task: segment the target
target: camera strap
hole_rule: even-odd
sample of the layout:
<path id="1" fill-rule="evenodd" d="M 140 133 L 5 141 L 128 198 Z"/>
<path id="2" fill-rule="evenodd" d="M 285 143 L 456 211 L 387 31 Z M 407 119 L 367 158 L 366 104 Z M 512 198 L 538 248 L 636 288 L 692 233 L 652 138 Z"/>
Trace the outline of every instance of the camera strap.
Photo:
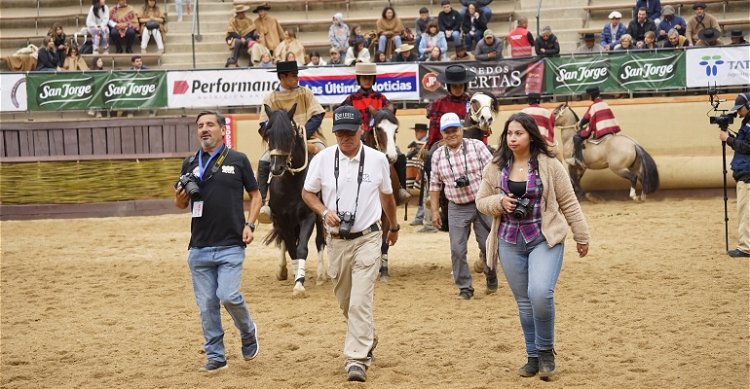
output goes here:
<path id="1" fill-rule="evenodd" d="M 211 170 L 211 175 L 215 174 L 223 163 L 228 153 L 229 148 L 223 144 L 219 149 L 215 150 L 209 157 L 204 166 L 203 163 L 203 151 L 199 150 L 198 154 L 199 172 L 199 176 L 203 181 L 203 178 L 210 162 L 217 154 L 221 153 Z"/>
<path id="2" fill-rule="evenodd" d="M 468 167 L 467 154 L 465 140 L 462 140 L 462 144 L 464 160 L 465 168 L 465 173 L 464 178 L 465 176 L 468 180 Z M 446 144 L 444 151 L 445 151 L 445 155 L 450 168 L 451 172 L 454 176 L 454 180 L 458 178 L 455 177 L 456 175 L 454 169 L 450 160 L 450 155 L 448 149 L 449 148 Z"/>
<path id="3" fill-rule="evenodd" d="M 353 213 L 355 216 L 358 208 L 358 201 L 361 185 L 363 178 L 364 161 L 365 157 L 365 152 L 364 145 L 360 144 L 361 151 L 360 156 L 358 171 L 357 184 L 357 190 L 355 200 L 355 208 Z M 335 152 L 334 169 L 335 184 L 336 194 L 336 209 L 337 215 L 339 212 L 338 204 L 339 202 L 338 179 L 339 175 L 339 149 L 338 146 Z"/>

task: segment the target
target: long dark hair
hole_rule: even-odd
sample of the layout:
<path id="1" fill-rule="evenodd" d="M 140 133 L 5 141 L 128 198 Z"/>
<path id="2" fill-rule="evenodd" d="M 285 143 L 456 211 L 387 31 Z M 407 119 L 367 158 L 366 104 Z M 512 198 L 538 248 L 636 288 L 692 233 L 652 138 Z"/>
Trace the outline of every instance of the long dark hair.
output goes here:
<path id="1" fill-rule="evenodd" d="M 542 135 L 534 119 L 526 113 L 519 112 L 510 116 L 504 125 L 503 131 L 500 137 L 498 146 L 493 156 L 493 161 L 501 170 L 512 159 L 513 155 L 507 144 L 507 136 L 510 123 L 514 121 L 518 122 L 527 132 L 530 138 L 530 161 L 532 161 L 534 166 L 538 166 L 537 160 L 539 155 L 543 154 L 551 158 L 555 157 L 554 153 L 549 150 L 547 146 L 547 142 Z"/>
<path id="2" fill-rule="evenodd" d="M 391 6 L 390 5 L 385 7 L 384 8 L 381 15 L 382 17 L 382 19 L 386 19 L 386 13 L 389 9 L 390 10 L 393 12 L 393 19 L 397 19 L 397 15 L 395 9 Z"/>
<path id="3" fill-rule="evenodd" d="M 97 18 L 99 18 L 99 11 L 101 10 L 103 12 L 105 5 L 100 5 L 100 0 L 92 0 L 92 4 L 94 16 Z"/>

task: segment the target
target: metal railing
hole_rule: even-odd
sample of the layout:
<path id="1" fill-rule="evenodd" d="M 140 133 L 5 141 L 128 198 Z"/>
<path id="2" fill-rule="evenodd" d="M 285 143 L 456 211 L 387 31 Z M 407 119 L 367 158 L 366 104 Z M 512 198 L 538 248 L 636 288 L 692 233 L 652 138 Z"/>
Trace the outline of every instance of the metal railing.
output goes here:
<path id="1" fill-rule="evenodd" d="M 199 42 L 202 40 L 202 36 L 200 32 L 199 0 L 193 0 L 192 6 L 193 5 L 191 34 L 192 56 L 193 69 L 197 68 L 196 63 L 196 41 Z"/>

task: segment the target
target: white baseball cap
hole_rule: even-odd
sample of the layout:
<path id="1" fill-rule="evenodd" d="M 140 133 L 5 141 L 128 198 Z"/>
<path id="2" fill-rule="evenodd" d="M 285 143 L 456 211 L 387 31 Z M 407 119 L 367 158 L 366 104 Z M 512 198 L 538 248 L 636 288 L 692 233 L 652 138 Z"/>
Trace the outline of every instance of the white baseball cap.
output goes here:
<path id="1" fill-rule="evenodd" d="M 452 112 L 449 112 L 442 115 L 440 122 L 440 131 L 442 132 L 449 128 L 457 127 L 461 127 L 461 122 L 457 114 Z"/>
<path id="2" fill-rule="evenodd" d="M 622 18 L 622 14 L 618 11 L 614 11 L 609 14 L 608 18 L 611 19 L 615 18 L 620 19 Z"/>

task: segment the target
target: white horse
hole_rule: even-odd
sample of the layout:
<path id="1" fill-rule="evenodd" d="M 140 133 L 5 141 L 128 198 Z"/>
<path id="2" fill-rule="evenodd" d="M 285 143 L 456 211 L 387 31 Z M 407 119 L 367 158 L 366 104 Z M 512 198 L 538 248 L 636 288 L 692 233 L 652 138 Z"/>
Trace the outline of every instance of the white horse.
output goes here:
<path id="1" fill-rule="evenodd" d="M 482 140 L 485 137 L 489 137 L 492 133 L 491 127 L 494 121 L 494 117 L 499 111 L 499 105 L 494 95 L 483 92 L 475 92 L 470 99 L 470 108 L 464 121 L 464 137 Z"/>

